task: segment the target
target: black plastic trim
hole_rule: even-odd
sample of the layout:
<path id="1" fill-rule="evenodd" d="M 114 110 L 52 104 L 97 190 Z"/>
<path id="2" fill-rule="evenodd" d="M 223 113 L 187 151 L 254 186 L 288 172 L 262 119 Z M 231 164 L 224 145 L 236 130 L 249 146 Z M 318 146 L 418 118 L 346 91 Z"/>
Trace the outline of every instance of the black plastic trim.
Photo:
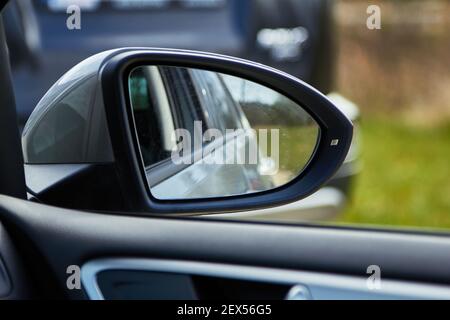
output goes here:
<path id="1" fill-rule="evenodd" d="M 0 220 L 16 238 L 23 236 L 22 242 L 15 242 L 23 257 L 30 257 L 29 249 L 34 248 L 49 269 L 41 271 L 37 276 L 51 275 L 56 277 L 58 286 L 71 297 L 81 299 L 86 297 L 81 290 L 67 290 L 67 265 L 81 265 L 93 259 L 123 257 L 161 259 L 215 263 L 328 273 L 339 275 L 353 275 L 367 278 L 367 266 L 380 265 L 383 279 L 413 281 L 427 283 L 450 284 L 450 234 L 415 233 L 410 231 L 369 230 L 331 226 L 289 225 L 247 222 L 217 221 L 211 219 L 168 217 L 162 218 L 138 217 L 77 211 L 48 206 L 0 195 Z M 33 271 L 39 260 L 31 259 L 29 263 Z"/>
<path id="2" fill-rule="evenodd" d="M 13 88 L 11 78 L 10 62 L 3 24 L 2 16 L 0 14 L 0 84 L 1 88 L 0 101 L 0 150 L 2 150 L 2 154 L 0 157 L 0 193 L 24 199 L 26 199 L 26 188 L 23 167 L 23 160 L 16 110 L 16 106 Z"/>

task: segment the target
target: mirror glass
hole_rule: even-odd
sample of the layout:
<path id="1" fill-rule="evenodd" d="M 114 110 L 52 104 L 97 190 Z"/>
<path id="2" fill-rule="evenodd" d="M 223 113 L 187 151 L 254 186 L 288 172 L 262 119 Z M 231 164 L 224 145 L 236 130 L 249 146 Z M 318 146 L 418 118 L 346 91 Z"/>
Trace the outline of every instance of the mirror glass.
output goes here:
<path id="1" fill-rule="evenodd" d="M 284 185 L 300 174 L 313 154 L 319 137 L 319 126 L 302 107 L 276 91 L 251 81 L 228 75 L 206 70 L 169 66 L 139 66 L 129 74 L 129 92 L 142 161 L 151 193 L 155 198 L 164 200 L 224 197 L 268 190 Z"/>

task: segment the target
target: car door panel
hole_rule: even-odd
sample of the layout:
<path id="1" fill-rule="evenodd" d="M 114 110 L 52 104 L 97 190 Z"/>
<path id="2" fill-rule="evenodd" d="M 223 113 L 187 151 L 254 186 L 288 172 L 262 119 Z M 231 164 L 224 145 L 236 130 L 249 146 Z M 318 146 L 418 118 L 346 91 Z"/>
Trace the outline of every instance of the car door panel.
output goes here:
<path id="1" fill-rule="evenodd" d="M 198 263 L 204 272 L 193 273 L 222 278 L 223 274 L 215 274 L 213 270 L 224 268 L 228 270 L 227 278 L 240 279 L 243 274 L 274 274 L 259 280 L 265 283 L 281 283 L 293 285 L 299 282 L 308 285 L 317 298 L 343 297 L 348 298 L 386 297 L 395 298 L 429 298 L 450 290 L 450 239 L 443 235 L 400 233 L 381 231 L 356 230 L 314 226 L 293 226 L 256 223 L 228 222 L 191 218 L 137 217 L 75 211 L 32 203 L 0 195 L 0 220 L 16 234 L 27 235 L 21 241 L 18 249 L 23 257 L 29 257 L 27 250 L 34 248 L 36 259 L 41 259 L 48 268 L 47 272 L 54 275 L 55 285 L 70 298 L 84 299 L 89 297 L 84 290 L 66 290 L 67 267 L 73 265 L 80 266 L 83 274 L 89 264 L 98 259 L 145 259 L 142 261 L 159 261 L 174 266 L 178 265 L 178 274 L 194 274 L 188 270 L 182 271 L 183 264 Z M 389 289 L 400 284 L 400 289 L 389 291 L 370 291 L 364 286 L 369 275 L 365 272 L 370 265 L 380 265 L 382 278 Z M 174 273 L 173 268 L 141 268 L 136 270 Z M 135 269 L 131 263 L 127 266 L 118 269 Z M 283 279 L 293 275 L 289 281 Z M 28 260 L 27 266 L 34 265 Z M 254 277 L 246 280 L 257 281 Z M 355 290 L 355 282 L 360 290 Z M 443 294 L 441 298 L 450 298 Z"/>
<path id="2" fill-rule="evenodd" d="M 27 274 L 22 260 L 18 253 L 17 249 L 10 236 L 3 224 L 0 221 L 0 300 L 11 299 L 28 299 L 32 297 L 32 293 L 30 289 L 30 281 L 28 274 Z"/>

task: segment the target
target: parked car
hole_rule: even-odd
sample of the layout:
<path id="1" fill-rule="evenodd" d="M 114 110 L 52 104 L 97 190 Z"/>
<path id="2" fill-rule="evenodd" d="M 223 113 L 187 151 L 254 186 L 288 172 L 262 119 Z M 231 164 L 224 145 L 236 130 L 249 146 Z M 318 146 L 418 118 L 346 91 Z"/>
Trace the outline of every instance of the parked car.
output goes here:
<path id="1" fill-rule="evenodd" d="M 326 94 L 333 90 L 335 55 L 333 36 L 332 14 L 333 0 L 255 0 L 171 1 L 120 1 L 84 0 L 80 1 L 54 0 L 20 0 L 7 5 L 7 20 L 16 22 L 7 24 L 7 33 L 11 43 L 23 43 L 19 39 L 34 39 L 27 45 L 14 45 L 14 57 L 21 57 L 28 49 L 40 64 L 41 72 L 33 73 L 30 69 L 18 67 L 28 63 L 29 59 L 15 58 L 14 80 L 20 121 L 23 125 L 39 100 L 56 80 L 67 70 L 82 60 L 97 52 L 123 46 L 167 47 L 215 52 L 254 60 L 287 72 L 311 84 Z M 70 4 L 79 4 L 81 12 L 80 29 L 69 29 L 66 22 L 70 15 L 65 12 Z M 20 92 L 29 93 L 24 96 Z"/>

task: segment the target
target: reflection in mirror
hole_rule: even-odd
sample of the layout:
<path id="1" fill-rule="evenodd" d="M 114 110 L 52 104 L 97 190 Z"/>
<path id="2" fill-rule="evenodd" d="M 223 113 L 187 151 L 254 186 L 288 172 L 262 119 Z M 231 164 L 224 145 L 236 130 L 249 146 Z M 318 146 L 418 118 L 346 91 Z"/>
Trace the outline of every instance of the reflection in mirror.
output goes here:
<path id="1" fill-rule="evenodd" d="M 140 66 L 131 72 L 129 78 L 130 97 L 141 156 L 151 194 L 158 199 L 192 199 L 233 196 L 268 190 L 284 185 L 300 174 L 313 154 L 319 137 L 319 126 L 302 107 L 276 91 L 251 81 L 220 73 L 198 69 L 167 66 Z"/>

